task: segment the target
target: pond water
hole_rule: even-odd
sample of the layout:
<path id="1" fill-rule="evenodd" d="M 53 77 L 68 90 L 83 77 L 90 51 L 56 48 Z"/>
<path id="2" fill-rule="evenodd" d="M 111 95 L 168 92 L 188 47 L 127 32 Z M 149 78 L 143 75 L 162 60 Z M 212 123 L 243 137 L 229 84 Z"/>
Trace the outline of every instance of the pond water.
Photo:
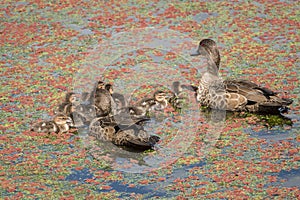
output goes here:
<path id="1" fill-rule="evenodd" d="M 298 49 L 300 24 L 297 1 L 213 2 L 197 2 L 177 1 L 170 3 L 159 1 L 150 3 L 139 1 L 107 4 L 87 1 L 50 3 L 46 1 L 16 2 L 4 1 L 0 3 L 1 26 L 1 45 L 0 132 L 0 163 L 1 199 L 138 199 L 166 198 L 171 199 L 197 199 L 268 198 L 298 199 L 300 195 L 300 174 L 299 170 L 300 150 L 299 59 Z M 130 103 L 134 103 L 145 97 L 151 97 L 156 90 L 172 91 L 172 83 L 177 80 L 184 84 L 198 85 L 200 76 L 206 71 L 206 59 L 188 56 L 196 50 L 199 40 L 205 38 L 212 38 L 217 41 L 222 56 L 220 74 L 221 78 L 232 77 L 243 78 L 273 89 L 281 96 L 295 99 L 285 117 L 244 113 L 230 113 L 204 109 L 196 101 L 192 92 L 186 91 L 188 105 L 181 112 L 169 111 L 152 113 L 151 120 L 145 127 L 147 131 L 160 136 L 162 140 L 153 151 L 134 152 L 97 140 L 89 135 L 85 127 L 66 134 L 47 134 L 30 132 L 30 127 L 34 122 L 53 119 L 53 111 L 63 100 L 67 91 L 90 91 L 96 81 L 102 79 L 113 84 L 115 91 L 124 94 Z"/>

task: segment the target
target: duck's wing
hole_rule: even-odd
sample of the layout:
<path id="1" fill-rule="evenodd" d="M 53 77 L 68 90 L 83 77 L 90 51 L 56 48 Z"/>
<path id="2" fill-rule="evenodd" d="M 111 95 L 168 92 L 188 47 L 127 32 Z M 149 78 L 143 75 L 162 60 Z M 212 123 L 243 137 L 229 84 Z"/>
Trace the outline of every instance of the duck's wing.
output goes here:
<path id="1" fill-rule="evenodd" d="M 227 79 L 229 80 L 225 80 L 224 83 L 228 82 L 229 83 L 239 84 L 237 85 L 248 88 L 256 89 L 262 91 L 264 95 L 268 96 L 272 96 L 277 94 L 277 93 L 265 87 L 263 87 L 255 83 L 248 80 L 240 79 Z"/>
<path id="2" fill-rule="evenodd" d="M 230 80 L 226 80 L 223 82 L 227 92 L 231 94 L 236 94 L 244 96 L 247 100 L 247 105 L 245 106 L 246 110 L 252 112 L 271 113 L 276 114 L 284 112 L 288 110 L 286 106 L 290 105 L 293 101 L 292 99 L 287 99 L 278 97 L 276 92 L 274 92 L 268 88 L 262 87 L 254 83 L 247 80 L 236 80 L 232 79 Z"/>
<path id="3" fill-rule="evenodd" d="M 121 145 L 130 147 L 134 148 L 145 149 L 149 149 L 153 147 L 159 140 L 160 138 L 157 136 L 153 136 L 148 134 L 145 130 L 141 129 L 129 129 L 125 130 L 122 130 L 118 132 L 117 133 L 114 141 L 113 142 L 117 145 Z"/>
<path id="4" fill-rule="evenodd" d="M 282 98 L 275 96 L 270 96 L 268 101 L 258 103 L 260 104 L 258 105 L 265 106 L 270 106 L 277 107 L 290 105 L 293 101 L 292 99 L 288 99 Z"/>
<path id="5" fill-rule="evenodd" d="M 259 103 L 260 102 L 264 102 L 268 101 L 269 97 L 276 94 L 276 93 L 266 88 L 260 86 L 252 82 L 246 80 L 232 79 L 228 79 L 230 80 L 225 80 L 223 81 L 226 91 L 230 93 L 236 93 L 244 96 L 247 100 L 251 102 L 255 102 Z"/>
<path id="6" fill-rule="evenodd" d="M 104 122 L 103 123 L 104 117 L 97 117 L 99 118 L 95 118 L 90 122 L 89 127 L 89 134 L 93 136 L 99 135 L 98 134 L 103 132 Z"/>
<path id="7" fill-rule="evenodd" d="M 151 120 L 151 119 L 146 117 L 138 119 L 133 119 L 129 117 L 125 118 L 118 118 L 118 116 L 114 116 L 114 120 L 113 121 L 110 125 L 115 127 L 116 132 L 117 131 L 122 130 L 134 129 L 137 129 L 137 127 L 141 127 L 144 123 Z"/>
<path id="8" fill-rule="evenodd" d="M 135 133 L 134 131 L 135 136 L 128 141 L 128 142 L 134 146 L 142 148 L 151 148 L 161 139 L 157 136 L 151 135 L 144 130 L 142 129 L 135 129 Z"/>
<path id="9" fill-rule="evenodd" d="M 224 84 L 220 81 L 216 81 L 212 82 L 209 88 L 209 107 L 210 107 L 214 109 L 224 110 L 235 111 L 241 111 L 245 109 L 245 106 L 248 102 L 248 100 L 241 94 L 233 92 L 228 92 L 230 91 L 226 90 Z"/>

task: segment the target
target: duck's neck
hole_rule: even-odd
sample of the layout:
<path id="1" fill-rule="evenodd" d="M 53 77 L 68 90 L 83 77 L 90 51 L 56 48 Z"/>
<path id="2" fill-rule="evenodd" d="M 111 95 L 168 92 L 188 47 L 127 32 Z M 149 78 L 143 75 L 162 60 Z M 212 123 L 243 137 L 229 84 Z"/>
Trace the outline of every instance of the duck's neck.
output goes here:
<path id="1" fill-rule="evenodd" d="M 211 74 L 211 75 L 218 76 L 219 74 L 219 63 L 214 60 L 211 58 L 210 58 L 207 65 L 207 72 Z"/>
<path id="2" fill-rule="evenodd" d="M 211 73 L 209 72 L 205 72 L 202 76 L 200 82 L 205 89 L 208 89 L 209 85 L 214 81 L 219 80 L 219 78 L 218 74 Z"/>

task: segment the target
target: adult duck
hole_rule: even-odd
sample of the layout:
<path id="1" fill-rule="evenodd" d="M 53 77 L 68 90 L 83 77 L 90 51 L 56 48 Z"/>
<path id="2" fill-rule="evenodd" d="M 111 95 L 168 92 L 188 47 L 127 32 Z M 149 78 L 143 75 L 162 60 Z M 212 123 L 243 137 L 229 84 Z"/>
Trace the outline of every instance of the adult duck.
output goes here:
<path id="1" fill-rule="evenodd" d="M 211 39 L 202 39 L 200 42 L 196 53 L 190 55 L 195 56 L 201 55 L 206 57 L 208 66 L 207 71 L 202 76 L 199 85 L 196 89 L 196 99 L 203 105 L 211 108 L 232 111 L 243 111 L 264 113 L 277 114 L 284 112 L 288 110 L 287 106 L 291 104 L 294 100 L 278 97 L 276 92 L 256 84 L 248 80 L 235 79 L 221 80 L 218 75 L 221 59 L 220 54 L 215 41 Z"/>
<path id="2" fill-rule="evenodd" d="M 158 136 L 150 134 L 146 132 L 141 124 L 148 119 L 144 119 L 136 121 L 130 120 L 127 122 L 121 121 L 123 122 L 117 122 L 112 118 L 104 117 L 94 118 L 89 127 L 89 134 L 95 137 L 99 140 L 104 141 L 112 142 L 114 144 L 118 146 L 123 146 L 140 149 L 150 149 L 154 147 L 154 146 L 160 139 Z"/>

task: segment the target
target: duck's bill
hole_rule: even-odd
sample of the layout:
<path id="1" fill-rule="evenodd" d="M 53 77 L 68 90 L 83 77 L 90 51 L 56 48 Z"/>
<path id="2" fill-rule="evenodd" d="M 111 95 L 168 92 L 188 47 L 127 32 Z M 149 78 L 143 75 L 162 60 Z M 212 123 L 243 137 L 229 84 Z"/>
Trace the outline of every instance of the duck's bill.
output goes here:
<path id="1" fill-rule="evenodd" d="M 197 56 L 201 55 L 206 56 L 208 52 L 207 53 L 206 49 L 201 46 L 197 47 L 199 48 L 193 53 L 189 55 L 193 56 Z"/>
<path id="2" fill-rule="evenodd" d="M 201 53 L 197 51 L 197 52 L 190 54 L 190 56 L 197 56 L 201 55 Z"/>

